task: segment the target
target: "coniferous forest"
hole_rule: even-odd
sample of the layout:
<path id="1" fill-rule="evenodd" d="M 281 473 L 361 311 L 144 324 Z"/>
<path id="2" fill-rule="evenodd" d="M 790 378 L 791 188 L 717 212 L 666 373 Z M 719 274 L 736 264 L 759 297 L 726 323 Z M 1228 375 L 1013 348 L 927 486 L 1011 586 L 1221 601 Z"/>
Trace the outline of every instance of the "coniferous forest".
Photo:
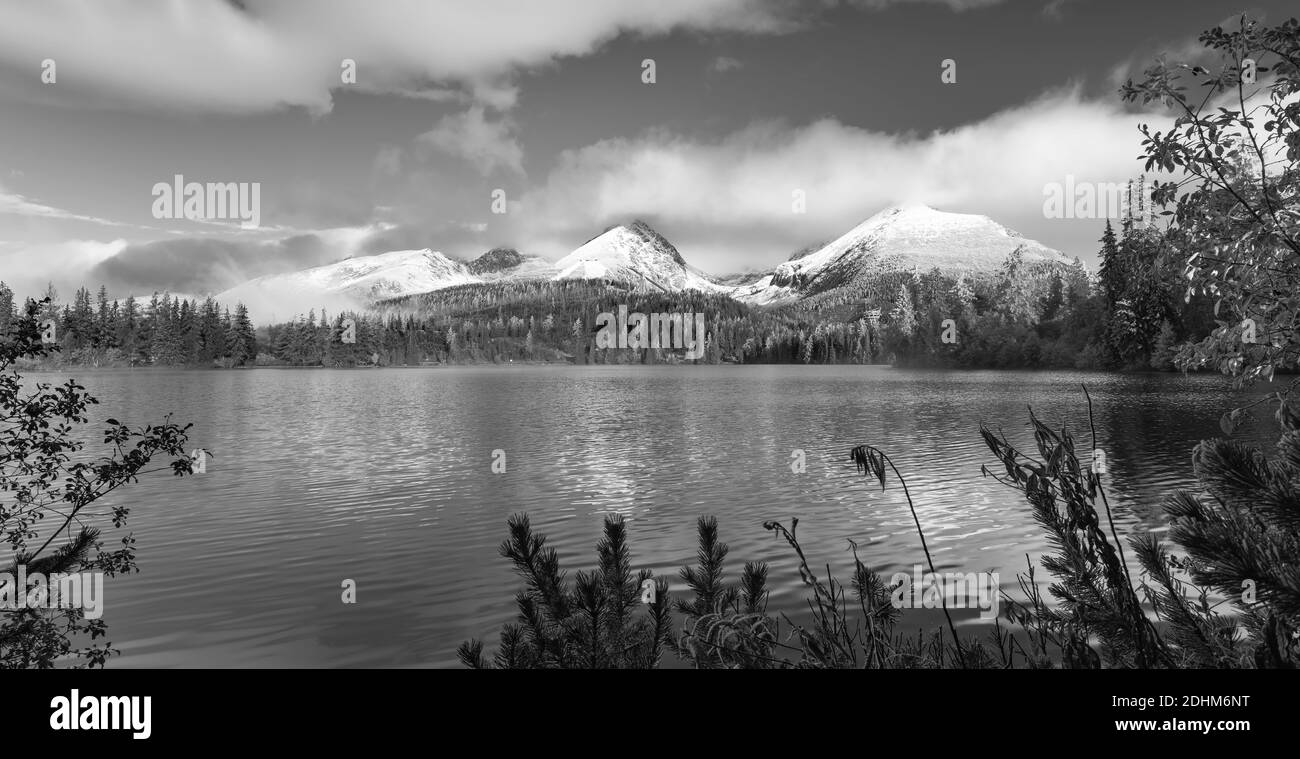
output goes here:
<path id="1" fill-rule="evenodd" d="M 95 367 L 180 366 L 240 366 L 252 364 L 257 354 L 257 340 L 252 323 L 244 306 L 236 305 L 233 312 L 209 297 L 200 302 L 156 293 L 145 303 L 129 295 L 124 301 L 110 300 L 105 287 L 101 286 L 94 300 L 86 288 L 79 288 L 69 303 L 60 304 L 58 293 L 50 285 L 39 304 L 40 318 L 52 322 L 61 351 L 46 357 L 42 364 L 48 366 Z M 0 281 L 0 333 L 6 332 L 17 317 L 13 292 Z"/>

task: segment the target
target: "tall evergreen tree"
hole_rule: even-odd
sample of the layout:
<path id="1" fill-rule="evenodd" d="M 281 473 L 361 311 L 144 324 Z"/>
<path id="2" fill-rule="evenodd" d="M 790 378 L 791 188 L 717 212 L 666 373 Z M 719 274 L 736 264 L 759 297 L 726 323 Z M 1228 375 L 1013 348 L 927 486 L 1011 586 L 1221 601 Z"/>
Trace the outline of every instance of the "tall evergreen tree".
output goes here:
<path id="1" fill-rule="evenodd" d="M 1122 299 L 1127 283 L 1128 272 L 1121 258 L 1117 237 L 1110 221 L 1107 220 L 1105 230 L 1101 242 L 1099 277 L 1101 289 L 1109 308 Z"/>
<path id="2" fill-rule="evenodd" d="M 68 317 L 63 327 L 64 335 L 61 339 L 61 343 L 69 348 L 75 350 L 93 345 L 94 335 L 94 314 L 91 304 L 91 297 L 89 292 L 84 286 L 76 291 Z"/>
<path id="3" fill-rule="evenodd" d="M 207 297 L 201 307 L 198 317 L 198 336 L 197 361 L 202 365 L 210 365 L 213 361 L 223 358 L 226 353 L 226 342 L 225 331 L 216 301 L 211 297 Z"/>
<path id="4" fill-rule="evenodd" d="M 140 360 L 140 316 L 137 303 L 133 295 L 127 297 L 119 316 L 116 327 L 116 341 L 129 363 L 133 365 Z"/>
<path id="5" fill-rule="evenodd" d="M 94 337 L 93 341 L 96 348 L 105 349 L 113 347 L 115 340 L 115 326 L 112 322 L 111 313 L 106 286 L 101 284 L 97 296 L 97 304 L 94 329 Z"/>
<path id="6" fill-rule="evenodd" d="M 900 284 L 899 290 L 894 302 L 894 323 L 904 338 L 911 338 L 916 330 L 917 324 L 912 296 L 906 284 Z"/>
<path id="7" fill-rule="evenodd" d="M 235 365 L 250 364 L 255 362 L 257 355 L 257 342 L 255 330 L 249 317 L 247 309 L 242 303 L 237 303 L 232 325 L 235 339 L 232 343 L 232 356 L 240 357 L 235 361 Z"/>
<path id="8" fill-rule="evenodd" d="M 59 315 L 58 304 L 59 304 L 57 291 L 52 282 L 49 282 L 41 300 L 46 301 L 38 313 L 42 319 L 58 319 Z"/>
<path id="9" fill-rule="evenodd" d="M 0 337 L 8 332 L 9 326 L 15 319 L 16 315 L 13 291 L 2 281 L 0 281 Z"/>

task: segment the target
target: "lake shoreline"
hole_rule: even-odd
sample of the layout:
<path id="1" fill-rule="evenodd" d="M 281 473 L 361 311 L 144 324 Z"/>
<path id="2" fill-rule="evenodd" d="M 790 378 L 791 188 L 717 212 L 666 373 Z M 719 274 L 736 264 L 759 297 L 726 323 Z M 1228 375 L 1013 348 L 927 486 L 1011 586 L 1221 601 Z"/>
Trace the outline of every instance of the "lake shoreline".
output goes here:
<path id="1" fill-rule="evenodd" d="M 695 367 L 718 366 L 754 367 L 795 366 L 859 366 L 863 368 L 888 368 L 903 371 L 939 374 L 952 373 L 1000 372 L 1031 375 L 1057 373 L 1068 371 L 1101 376 L 1122 376 L 1213 375 L 1219 373 L 1209 370 L 1181 371 L 1100 369 L 1096 368 L 1064 370 L 1060 369 L 1023 367 L 1019 368 L 916 366 L 899 366 L 885 363 L 873 364 L 847 364 L 753 363 L 724 362 L 716 364 L 695 364 L 683 362 L 660 362 L 653 364 L 614 362 L 583 363 L 546 361 L 508 361 L 504 362 L 470 361 L 449 363 L 366 365 L 340 366 L 272 364 L 233 367 L 181 365 L 109 366 L 73 365 L 53 367 L 40 365 L 19 367 L 25 372 L 50 374 L 152 371 L 171 370 L 202 372 L 211 371 L 245 371 L 262 369 L 283 370 L 378 370 L 436 369 L 497 366 L 502 367 L 650 366 L 686 366 Z M 1279 377 L 1287 373 L 1278 372 Z"/>

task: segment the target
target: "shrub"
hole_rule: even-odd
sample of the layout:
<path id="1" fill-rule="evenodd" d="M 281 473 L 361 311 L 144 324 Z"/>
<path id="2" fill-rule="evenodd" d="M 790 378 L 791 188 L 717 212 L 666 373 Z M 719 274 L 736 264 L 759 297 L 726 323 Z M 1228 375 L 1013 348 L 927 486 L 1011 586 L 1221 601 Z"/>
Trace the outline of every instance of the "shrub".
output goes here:
<path id="1" fill-rule="evenodd" d="M 112 418 L 102 437 L 108 453 L 92 460 L 73 461 L 86 447 L 77 434 L 88 421 L 84 411 L 98 401 L 73 379 L 59 386 L 41 382 L 24 389 L 20 369 L 26 362 L 39 362 L 58 349 L 41 342 L 38 320 L 41 304 L 28 300 L 24 316 L 15 320 L 0 341 L 0 495 L 0 535 L 13 553 L 4 571 L 15 577 L 18 565 L 27 565 L 29 572 L 48 574 L 89 570 L 109 576 L 136 571 L 133 535 L 124 535 L 117 549 L 106 550 L 101 539 L 103 521 L 120 530 L 131 512 L 127 505 L 116 505 L 105 513 L 92 513 L 90 507 L 108 494 L 150 472 L 170 469 L 176 477 L 191 473 L 191 459 L 185 455 L 188 425 L 183 427 L 167 422 L 134 430 Z M 83 667 L 102 666 L 115 651 L 109 643 L 93 643 L 107 634 L 104 619 L 85 620 L 83 610 L 75 608 L 46 609 L 16 603 L 17 608 L 0 612 L 0 668 L 50 668 L 72 657 Z M 145 469 L 158 456 L 173 457 L 168 465 Z M 88 636 L 92 645 L 74 650 L 74 644 Z M 13 588 L 26 599 L 27 588 Z"/>

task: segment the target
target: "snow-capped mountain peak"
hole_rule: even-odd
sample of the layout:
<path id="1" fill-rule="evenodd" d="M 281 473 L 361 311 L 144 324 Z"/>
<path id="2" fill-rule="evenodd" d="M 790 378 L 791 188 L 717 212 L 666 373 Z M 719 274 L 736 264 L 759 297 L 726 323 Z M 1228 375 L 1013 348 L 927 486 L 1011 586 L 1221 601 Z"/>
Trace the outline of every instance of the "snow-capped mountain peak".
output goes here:
<path id="1" fill-rule="evenodd" d="M 671 291 L 690 289 L 716 291 L 729 289 L 715 283 L 699 272 L 688 266 L 676 248 L 647 224 L 638 220 L 630 224 L 611 227 L 558 261 L 556 265 L 559 270 L 553 279 L 602 279 L 620 281 L 633 286 Z"/>
<path id="2" fill-rule="evenodd" d="M 245 302 L 257 321 L 284 320 L 313 308 L 364 309 L 381 300 L 436 291 L 454 286 L 524 280 L 600 279 L 633 288 L 675 293 L 690 290 L 725 294 L 752 304 L 783 303 L 833 291 L 860 298 L 880 276 L 901 272 L 923 274 L 937 268 L 949 276 L 997 274 L 1015 252 L 1025 264 L 1074 265 L 1070 259 L 983 216 L 939 211 L 921 203 L 891 206 L 875 214 L 832 241 L 802 249 L 766 273 L 740 274 L 721 282 L 693 268 L 667 239 L 641 220 L 611 227 L 556 262 L 505 248 L 493 248 L 467 265 L 428 248 L 360 256 L 302 271 L 261 277 L 219 294 L 220 301 Z"/>
<path id="3" fill-rule="evenodd" d="M 1015 250 L 1026 263 L 1047 262 L 1070 265 L 1070 259 L 981 215 L 944 212 L 919 203 L 891 206 L 875 214 L 816 251 L 780 264 L 767 276 L 736 291 L 736 298 L 757 303 L 767 303 L 807 296 L 838 287 L 851 286 L 863 277 L 886 272 L 938 270 L 950 274 L 966 271 L 995 272 Z"/>
<path id="4" fill-rule="evenodd" d="M 330 290 L 343 290 L 375 298 L 388 297 L 425 292 L 459 284 L 468 284 L 477 280 L 464 264 L 449 258 L 440 252 L 426 249 L 397 251 L 369 256 L 359 257 L 305 271 L 306 278 Z"/>

